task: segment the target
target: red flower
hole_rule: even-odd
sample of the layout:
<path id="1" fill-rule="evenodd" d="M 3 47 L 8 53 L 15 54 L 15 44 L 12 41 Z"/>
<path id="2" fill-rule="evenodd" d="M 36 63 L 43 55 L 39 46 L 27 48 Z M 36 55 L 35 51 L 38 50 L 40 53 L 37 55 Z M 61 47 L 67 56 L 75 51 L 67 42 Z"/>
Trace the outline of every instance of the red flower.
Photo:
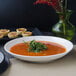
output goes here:
<path id="1" fill-rule="evenodd" d="M 50 6 L 51 5 L 50 0 L 38 0 L 33 4 L 48 4 Z"/>
<path id="2" fill-rule="evenodd" d="M 48 5 L 53 7 L 56 11 L 61 12 L 62 10 L 62 6 L 61 5 L 62 3 L 60 2 L 64 0 L 38 0 L 33 4 L 48 4 Z"/>

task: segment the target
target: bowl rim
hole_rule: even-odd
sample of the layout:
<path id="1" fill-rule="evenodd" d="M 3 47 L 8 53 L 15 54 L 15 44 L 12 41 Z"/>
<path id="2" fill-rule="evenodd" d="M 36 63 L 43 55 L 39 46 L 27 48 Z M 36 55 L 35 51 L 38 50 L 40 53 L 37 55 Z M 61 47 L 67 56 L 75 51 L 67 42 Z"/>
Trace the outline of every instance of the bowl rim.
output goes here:
<path id="1" fill-rule="evenodd" d="M 9 51 L 8 51 L 6 47 L 8 43 L 9 43 L 17 39 L 25 38 L 26 37 L 22 37 L 14 39 L 9 41 L 4 45 L 4 49 L 5 51 L 13 56 L 26 57 L 27 57 L 31 58 L 29 57 L 34 58 L 43 58 L 48 57 L 52 57 L 60 55 L 63 55 L 69 53 L 73 48 L 73 43 L 70 41 L 66 39 L 60 37 L 50 36 L 28 36 L 31 37 L 50 37 L 54 38 L 52 37 L 62 39 L 67 41 L 71 43 L 71 49 L 67 51 L 67 49 L 65 52 L 58 54 L 53 55 L 41 56 L 29 56 L 16 54 Z M 26 38 L 28 38 L 27 36 Z M 63 46 L 63 45 L 62 44 L 62 46 Z"/>

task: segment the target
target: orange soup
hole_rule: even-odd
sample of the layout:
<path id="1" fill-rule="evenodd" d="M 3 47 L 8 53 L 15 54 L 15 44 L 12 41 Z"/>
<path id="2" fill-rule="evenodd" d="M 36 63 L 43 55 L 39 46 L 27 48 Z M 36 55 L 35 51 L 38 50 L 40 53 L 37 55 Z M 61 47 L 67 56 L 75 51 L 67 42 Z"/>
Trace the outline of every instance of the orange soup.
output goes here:
<path id="1" fill-rule="evenodd" d="M 28 56 L 45 56 L 58 54 L 63 53 L 67 50 L 61 45 L 56 43 L 44 41 L 37 41 L 40 42 L 46 45 L 48 49 L 35 53 L 36 52 L 29 52 L 28 49 L 29 48 L 28 44 L 22 43 L 17 44 L 11 47 L 10 50 L 11 52 L 16 54 Z"/>

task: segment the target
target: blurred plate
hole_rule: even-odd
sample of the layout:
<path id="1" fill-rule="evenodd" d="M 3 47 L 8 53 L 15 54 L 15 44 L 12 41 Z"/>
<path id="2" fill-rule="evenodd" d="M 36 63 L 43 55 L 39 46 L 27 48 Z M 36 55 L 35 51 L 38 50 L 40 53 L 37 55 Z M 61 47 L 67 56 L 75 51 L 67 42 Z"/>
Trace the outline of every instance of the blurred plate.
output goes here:
<path id="1" fill-rule="evenodd" d="M 8 60 L 7 56 L 5 56 L 1 51 L 0 53 L 0 75 L 2 73 L 9 67 L 10 63 L 9 58 Z"/>

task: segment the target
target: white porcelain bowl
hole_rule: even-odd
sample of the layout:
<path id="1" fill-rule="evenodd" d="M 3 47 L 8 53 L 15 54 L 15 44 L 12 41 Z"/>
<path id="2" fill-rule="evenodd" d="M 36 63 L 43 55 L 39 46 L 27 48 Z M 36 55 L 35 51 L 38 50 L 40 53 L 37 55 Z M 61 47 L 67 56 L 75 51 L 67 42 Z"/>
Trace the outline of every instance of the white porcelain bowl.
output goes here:
<path id="1" fill-rule="evenodd" d="M 64 56 L 70 52 L 72 50 L 73 46 L 72 42 L 69 41 L 65 39 L 57 37 L 51 36 L 32 36 L 28 37 L 25 37 L 17 38 L 6 43 L 4 47 L 5 51 L 17 58 L 22 60 L 36 62 L 47 62 L 58 59 Z M 62 45 L 66 48 L 66 52 L 54 55 L 44 56 L 25 56 L 12 53 L 9 51 L 12 46 L 19 43 L 23 42 L 23 40 L 26 41 L 36 40 L 43 41 L 48 41 L 57 43 Z"/>

